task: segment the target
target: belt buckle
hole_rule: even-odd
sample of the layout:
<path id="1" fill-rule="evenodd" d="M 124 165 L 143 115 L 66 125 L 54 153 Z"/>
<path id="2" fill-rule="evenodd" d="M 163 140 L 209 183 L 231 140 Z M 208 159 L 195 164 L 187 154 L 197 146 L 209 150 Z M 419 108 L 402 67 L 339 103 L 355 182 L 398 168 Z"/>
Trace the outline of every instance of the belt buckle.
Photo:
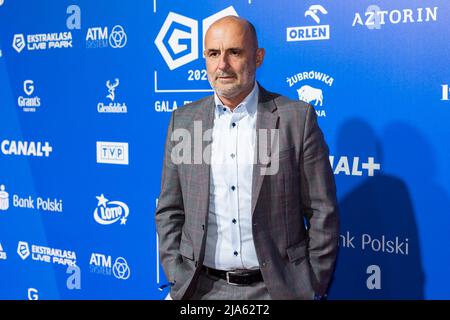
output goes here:
<path id="1" fill-rule="evenodd" d="M 228 284 L 236 286 L 240 286 L 242 284 L 235 283 L 230 281 L 230 274 L 236 273 L 238 272 L 228 271 L 226 273 L 226 280 Z"/>

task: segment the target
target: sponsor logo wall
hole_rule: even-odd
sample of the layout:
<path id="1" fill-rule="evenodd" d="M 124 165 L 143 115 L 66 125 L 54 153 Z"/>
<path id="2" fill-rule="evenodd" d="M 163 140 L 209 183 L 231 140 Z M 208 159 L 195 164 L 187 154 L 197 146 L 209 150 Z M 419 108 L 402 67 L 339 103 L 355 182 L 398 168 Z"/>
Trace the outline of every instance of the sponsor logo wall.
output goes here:
<path id="1" fill-rule="evenodd" d="M 109 1 L 58 3 L 0 0 L 0 275 L 11 280 L 0 288 L 0 299 L 163 299 L 167 294 L 166 280 L 158 256 L 158 243 L 154 222 L 155 200 L 159 196 L 164 143 L 171 113 L 191 102 L 213 93 L 208 81 L 203 52 L 206 29 L 216 20 L 229 14 L 250 19 L 256 27 L 260 46 L 266 48 L 266 58 L 257 75 L 258 82 L 267 89 L 312 105 L 330 150 L 329 162 L 336 179 L 341 223 L 338 260 L 328 299 L 450 299 L 448 279 L 445 266 L 449 264 L 450 222 L 450 150 L 447 146 L 449 139 L 450 96 L 449 45 L 450 2 L 444 0 L 418 1 L 333 1 L 287 2 L 226 0 L 189 2 L 183 1 L 139 0 L 131 5 L 125 3 L 112 5 Z"/>

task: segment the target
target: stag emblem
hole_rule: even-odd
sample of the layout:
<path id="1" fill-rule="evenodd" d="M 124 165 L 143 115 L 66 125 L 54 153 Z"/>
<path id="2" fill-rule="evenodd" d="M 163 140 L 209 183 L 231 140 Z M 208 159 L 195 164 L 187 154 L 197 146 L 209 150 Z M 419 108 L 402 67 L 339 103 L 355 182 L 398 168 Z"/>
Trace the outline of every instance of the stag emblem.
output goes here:
<path id="1" fill-rule="evenodd" d="M 115 89 L 119 84 L 119 80 L 120 79 L 116 78 L 114 83 L 112 85 L 109 80 L 106 83 L 107 88 L 108 86 L 108 91 L 109 93 L 106 97 L 110 99 L 112 101 L 114 101 L 115 97 Z"/>

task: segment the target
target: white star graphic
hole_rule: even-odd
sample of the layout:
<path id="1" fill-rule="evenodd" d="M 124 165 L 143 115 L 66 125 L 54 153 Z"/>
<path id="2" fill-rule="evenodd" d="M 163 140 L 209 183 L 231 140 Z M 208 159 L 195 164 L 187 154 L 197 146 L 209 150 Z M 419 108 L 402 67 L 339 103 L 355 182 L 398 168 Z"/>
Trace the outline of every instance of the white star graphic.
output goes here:
<path id="1" fill-rule="evenodd" d="M 103 194 L 100 195 L 102 196 L 96 196 L 96 197 L 99 201 L 97 206 L 99 206 L 104 205 L 102 206 L 106 207 L 106 204 L 109 200 L 105 198 Z"/>
<path id="2" fill-rule="evenodd" d="M 121 223 L 119 224 L 124 225 L 125 225 L 127 220 L 125 217 L 123 217 L 120 219 Z"/>

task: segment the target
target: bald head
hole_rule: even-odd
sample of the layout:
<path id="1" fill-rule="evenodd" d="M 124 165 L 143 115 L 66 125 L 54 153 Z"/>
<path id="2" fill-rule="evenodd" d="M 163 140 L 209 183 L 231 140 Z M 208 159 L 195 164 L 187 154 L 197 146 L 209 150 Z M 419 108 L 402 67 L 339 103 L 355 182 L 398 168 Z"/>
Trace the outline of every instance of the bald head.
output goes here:
<path id="1" fill-rule="evenodd" d="M 226 16 L 214 22 L 207 31 L 205 37 L 205 56 L 209 82 L 219 97 L 228 107 L 233 108 L 237 106 L 252 90 L 255 84 L 255 78 L 256 70 L 262 63 L 264 56 L 264 49 L 258 47 L 258 43 L 254 26 L 248 20 L 233 16 Z"/>
<path id="2" fill-rule="evenodd" d="M 249 45 L 250 43 L 255 51 L 258 47 L 258 42 L 257 37 L 256 30 L 253 24 L 247 20 L 243 18 L 231 15 L 220 18 L 213 23 L 212 23 L 208 29 L 205 35 L 205 40 L 208 35 L 208 32 L 212 31 L 216 28 L 226 28 L 232 26 L 242 30 L 242 32 L 248 36 L 247 40 Z"/>

